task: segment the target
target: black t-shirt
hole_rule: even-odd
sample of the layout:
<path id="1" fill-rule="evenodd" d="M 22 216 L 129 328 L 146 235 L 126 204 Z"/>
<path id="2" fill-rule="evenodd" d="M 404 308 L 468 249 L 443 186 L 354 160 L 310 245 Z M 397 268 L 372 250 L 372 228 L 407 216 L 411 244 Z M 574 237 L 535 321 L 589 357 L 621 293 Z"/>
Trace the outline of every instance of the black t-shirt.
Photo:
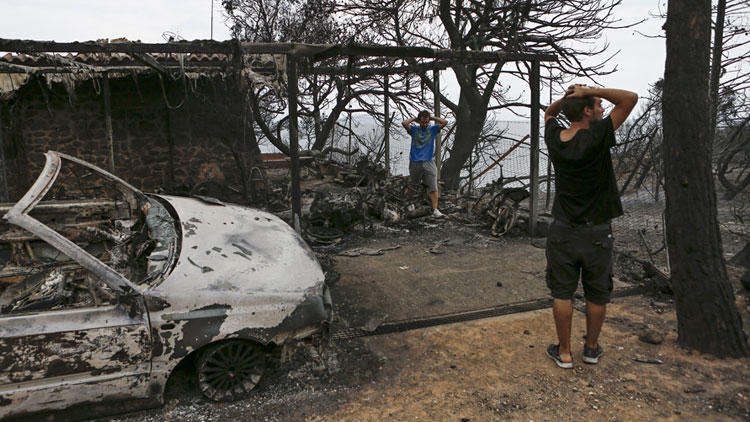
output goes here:
<path id="1" fill-rule="evenodd" d="M 611 160 L 610 148 L 616 145 L 612 122 L 609 116 L 598 122 L 592 123 L 588 129 L 579 130 L 567 143 L 560 140 L 560 133 L 564 128 L 556 118 L 548 120 L 545 127 L 545 142 L 555 170 L 555 179 L 556 193 L 552 211 L 553 217 L 577 224 L 600 224 L 623 214 L 622 206 Z"/>

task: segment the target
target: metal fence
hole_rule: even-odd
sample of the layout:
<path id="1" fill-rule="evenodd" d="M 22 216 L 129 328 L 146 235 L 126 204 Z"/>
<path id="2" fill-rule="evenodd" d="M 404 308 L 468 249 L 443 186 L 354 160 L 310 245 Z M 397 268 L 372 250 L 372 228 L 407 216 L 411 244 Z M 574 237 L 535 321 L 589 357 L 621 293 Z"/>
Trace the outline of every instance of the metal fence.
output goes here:
<path id="1" fill-rule="evenodd" d="M 616 251 L 643 261 L 647 261 L 663 273 L 669 273 L 669 266 L 664 227 L 664 215 L 665 203 L 663 191 L 659 190 L 659 183 L 641 183 L 635 188 L 631 187 L 621 195 L 625 215 L 613 221 L 613 231 Z M 528 184 L 530 174 L 531 150 L 529 141 L 519 142 L 529 134 L 529 121 L 495 121 L 496 127 L 504 132 L 502 137 L 494 141 L 488 151 L 465 176 L 467 180 L 476 177 L 472 186 L 479 188 L 502 177 L 507 178 L 517 177 Z M 343 150 L 356 148 L 358 152 L 349 157 L 343 154 L 331 154 L 332 160 L 344 163 L 354 163 L 359 157 L 371 155 L 373 150 L 377 150 L 378 142 L 382 143 L 383 128 L 368 122 L 358 122 L 352 127 L 356 135 L 353 141 L 346 135 L 336 137 L 334 145 Z M 732 203 L 720 203 L 719 219 L 724 228 L 731 224 L 740 237 L 750 232 L 750 207 L 742 204 L 750 199 L 739 197 Z M 394 125 L 391 131 L 390 141 L 391 175 L 408 175 L 410 139 L 400 125 Z M 550 212 L 554 194 L 553 171 L 548 161 L 545 146 L 541 141 L 539 162 L 540 174 L 539 199 L 537 210 L 538 216 Z M 358 144 L 357 137 L 372 142 L 373 146 L 368 148 Z M 618 186 L 624 186 L 627 170 L 623 170 L 624 175 L 618 181 Z M 621 152 L 616 149 L 612 152 L 616 160 L 620 159 Z M 494 161 L 512 149 L 512 151 L 498 163 Z"/>

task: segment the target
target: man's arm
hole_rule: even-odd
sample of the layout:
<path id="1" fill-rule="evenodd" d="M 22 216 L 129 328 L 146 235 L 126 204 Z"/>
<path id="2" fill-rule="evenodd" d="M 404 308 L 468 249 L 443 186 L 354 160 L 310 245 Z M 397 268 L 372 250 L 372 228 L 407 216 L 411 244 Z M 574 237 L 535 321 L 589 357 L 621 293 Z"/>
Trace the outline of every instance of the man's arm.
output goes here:
<path id="1" fill-rule="evenodd" d="M 442 129 L 448 124 L 448 121 L 447 120 L 437 116 L 433 116 L 432 119 L 434 121 L 438 123 L 439 124 L 439 128 Z"/>
<path id="2" fill-rule="evenodd" d="M 417 118 L 416 117 L 412 117 L 412 118 L 402 121 L 402 125 L 409 134 L 411 134 L 411 124 L 417 120 Z"/>
<path id="3" fill-rule="evenodd" d="M 622 125 L 632 111 L 638 100 L 638 95 L 633 92 L 619 89 L 609 88 L 602 88 L 590 87 L 578 84 L 569 87 L 565 97 L 580 97 L 588 95 L 604 99 L 614 104 L 615 108 L 611 111 L 610 116 L 615 130 Z"/>
<path id="4" fill-rule="evenodd" d="M 544 120 L 545 123 L 550 119 L 557 117 L 561 111 L 562 107 L 562 103 L 563 97 L 550 104 L 545 111 Z"/>

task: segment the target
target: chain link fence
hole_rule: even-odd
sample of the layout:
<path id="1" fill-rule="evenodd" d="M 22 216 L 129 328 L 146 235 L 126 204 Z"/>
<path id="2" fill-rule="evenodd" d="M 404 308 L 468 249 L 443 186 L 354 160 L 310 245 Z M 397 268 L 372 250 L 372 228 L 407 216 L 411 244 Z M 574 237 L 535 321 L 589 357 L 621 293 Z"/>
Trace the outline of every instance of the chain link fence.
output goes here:
<path id="1" fill-rule="evenodd" d="M 612 221 L 616 252 L 637 262 L 648 263 L 655 269 L 669 275 L 669 265 L 664 226 L 665 201 L 662 183 L 660 157 L 658 150 L 650 151 L 624 146 L 613 149 L 613 160 L 620 188 L 627 187 L 621 196 L 625 215 Z M 501 178 L 514 180 L 510 185 L 528 187 L 530 176 L 531 147 L 529 139 L 529 123 L 525 121 L 497 121 L 492 123 L 496 133 L 502 133 L 479 147 L 464 174 L 466 182 L 470 181 L 472 189 L 478 189 Z M 718 200 L 718 213 L 727 259 L 742 248 L 750 237 L 750 192 L 735 196 L 731 201 Z M 354 163 L 362 157 L 371 157 L 382 151 L 383 129 L 371 123 L 358 122 L 353 125 L 354 138 L 341 134 L 333 143 L 341 151 L 357 151 L 349 156 L 340 152 L 331 153 L 331 160 L 343 163 Z M 405 131 L 398 125 L 392 125 L 390 140 L 390 161 L 391 175 L 408 175 L 410 141 Z M 539 173 L 540 177 L 538 215 L 549 214 L 554 200 L 554 174 L 546 153 L 544 142 L 540 139 Z M 449 130 L 442 130 L 443 137 Z M 539 133 L 543 137 L 543 126 Z"/>

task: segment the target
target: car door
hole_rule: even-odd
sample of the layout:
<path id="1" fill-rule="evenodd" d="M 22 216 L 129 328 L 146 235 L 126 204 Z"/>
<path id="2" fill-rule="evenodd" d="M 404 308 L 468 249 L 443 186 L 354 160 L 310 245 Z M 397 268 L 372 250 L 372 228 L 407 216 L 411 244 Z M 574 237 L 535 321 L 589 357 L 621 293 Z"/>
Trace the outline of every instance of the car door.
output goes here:
<path id="1" fill-rule="evenodd" d="M 6 291 L 0 318 L 0 418 L 36 411 L 65 408 L 80 402 L 100 402 L 112 397 L 129 397 L 140 398 L 148 396 L 148 378 L 150 370 L 151 342 L 148 318 L 140 294 L 126 296 L 112 293 L 105 284 L 79 268 L 71 274 L 57 269 L 36 277 L 26 286 L 20 287 L 13 298 Z"/>
<path id="2" fill-rule="evenodd" d="M 140 289 L 125 276 L 139 273 L 127 270 L 138 260 L 131 247 L 138 231 L 129 230 L 142 222 L 143 216 L 137 211 L 143 195 L 112 175 L 99 173 L 88 164 L 69 156 L 51 151 L 47 153 L 45 166 L 36 182 L 20 200 L 4 211 L 0 232 L 1 255 L 6 258 L 0 267 L 0 400 L 0 418 L 43 410 L 67 408 L 81 402 L 94 403 L 113 398 L 144 398 L 148 396 L 151 359 L 151 342 L 148 316 Z M 63 167 L 64 157 L 77 168 Z"/>

